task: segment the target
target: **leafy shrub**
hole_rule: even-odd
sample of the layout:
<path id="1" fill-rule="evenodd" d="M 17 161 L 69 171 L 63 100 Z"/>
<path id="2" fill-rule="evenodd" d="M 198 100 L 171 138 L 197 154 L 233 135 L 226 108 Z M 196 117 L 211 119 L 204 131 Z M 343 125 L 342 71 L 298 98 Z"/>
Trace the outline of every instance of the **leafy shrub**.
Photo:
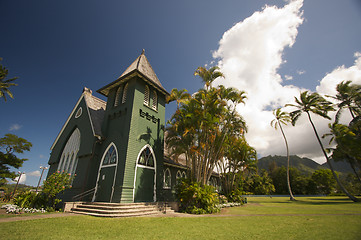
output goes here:
<path id="1" fill-rule="evenodd" d="M 65 172 L 59 173 L 61 172 L 56 172 L 48 177 L 44 182 L 43 191 L 37 194 L 29 191 L 18 194 L 14 199 L 14 203 L 20 208 L 45 208 L 49 212 L 55 211 L 57 204 L 61 202 L 61 200 L 57 198 L 58 194 L 62 193 L 66 189 L 71 188 L 72 177 Z"/>
<path id="2" fill-rule="evenodd" d="M 47 211 L 51 211 L 52 209 L 56 209 L 56 205 L 62 201 L 56 197 L 65 190 L 71 188 L 71 184 L 73 180 L 74 177 L 73 177 L 69 174 L 65 172 L 61 172 L 57 171 L 47 178 L 44 182 L 42 193 L 41 193 L 44 197 L 47 203 Z"/>
<path id="3" fill-rule="evenodd" d="M 176 190 L 176 195 L 178 199 L 179 203 L 180 211 L 195 214 L 205 214 L 219 212 L 220 208 L 216 206 L 219 204 L 219 199 L 218 195 L 215 191 L 214 187 L 207 185 L 202 187 L 199 183 L 188 180 L 184 180 L 177 185 Z"/>
<path id="4" fill-rule="evenodd" d="M 243 192 L 238 189 L 234 190 L 229 194 L 227 198 L 228 198 L 228 202 L 236 203 L 240 203 L 242 206 L 245 202 L 245 198 L 241 195 L 244 195 L 244 192 Z"/>

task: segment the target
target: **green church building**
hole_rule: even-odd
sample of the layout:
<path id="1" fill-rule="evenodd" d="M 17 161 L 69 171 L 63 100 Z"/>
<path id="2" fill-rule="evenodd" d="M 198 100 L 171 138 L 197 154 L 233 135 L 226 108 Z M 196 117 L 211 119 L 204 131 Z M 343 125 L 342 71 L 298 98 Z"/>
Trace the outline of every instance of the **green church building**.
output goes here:
<path id="1" fill-rule="evenodd" d="M 117 79 L 96 91 L 107 98 L 106 102 L 94 96 L 89 88 L 84 88 L 83 92 L 51 147 L 48 176 L 57 171 L 64 171 L 74 176 L 72 187 L 63 194 L 63 201 L 84 201 L 122 203 L 167 201 L 174 201 L 174 187 L 178 179 L 186 176 L 187 167 L 168 158 L 165 154 L 164 144 L 165 112 L 166 97 L 170 94 L 164 89 L 143 52 Z"/>

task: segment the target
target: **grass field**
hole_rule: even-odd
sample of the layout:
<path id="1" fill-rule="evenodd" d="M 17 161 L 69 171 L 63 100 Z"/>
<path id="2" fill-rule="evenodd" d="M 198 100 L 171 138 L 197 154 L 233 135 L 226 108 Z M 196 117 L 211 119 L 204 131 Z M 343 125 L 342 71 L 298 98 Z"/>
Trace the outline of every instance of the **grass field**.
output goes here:
<path id="1" fill-rule="evenodd" d="M 361 203 L 353 203 L 344 197 L 304 198 L 298 198 L 298 202 L 291 202 L 286 198 L 255 198 L 249 198 L 248 204 L 241 207 L 229 208 L 219 214 L 210 215 L 205 217 L 154 217 L 120 218 L 115 219 L 90 217 L 79 215 L 68 217 L 41 219 L 14 222 L 0 223 L 0 239 L 135 239 L 361 239 Z"/>

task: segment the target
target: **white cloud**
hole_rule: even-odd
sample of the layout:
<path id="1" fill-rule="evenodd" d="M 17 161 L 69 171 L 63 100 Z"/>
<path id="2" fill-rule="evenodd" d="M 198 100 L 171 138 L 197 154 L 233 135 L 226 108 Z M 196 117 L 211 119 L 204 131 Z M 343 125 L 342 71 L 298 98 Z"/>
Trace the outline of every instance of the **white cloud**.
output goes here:
<path id="1" fill-rule="evenodd" d="M 9 129 L 9 131 L 16 131 L 22 128 L 22 126 L 18 124 L 12 124 Z"/>
<path id="2" fill-rule="evenodd" d="M 303 0 L 296 0 L 288 3 L 282 9 L 274 6 L 266 6 L 261 12 L 256 12 L 251 16 L 236 24 L 232 28 L 225 32 L 219 43 L 219 48 L 213 53 L 213 57 L 219 59 L 218 64 L 226 79 L 217 79 L 215 83 L 238 88 L 247 92 L 246 105 L 239 106 L 238 110 L 245 119 L 249 128 L 247 138 L 250 144 L 256 148 L 258 153 L 263 156 L 270 155 L 285 155 L 286 153 L 284 141 L 280 133 L 270 127 L 270 123 L 273 118 L 272 109 L 294 102 L 294 96 L 298 97 L 301 91 L 308 90 L 291 85 L 281 84 L 283 80 L 277 71 L 286 60 L 282 59 L 285 48 L 290 47 L 294 44 L 298 32 L 297 28 L 303 23 L 302 10 Z M 311 126 L 306 116 L 302 116 L 297 122 L 296 127 L 286 126 L 285 130 L 289 144 L 291 154 L 295 154 L 322 162 L 323 160 L 321 151 Z M 325 76 L 320 82 L 317 91 L 323 94 L 334 94 L 334 89 L 338 82 L 345 80 L 361 81 L 361 53 L 355 53 L 356 60 L 354 65 L 348 68 L 341 66 Z M 311 116 L 320 135 L 328 132 L 328 121 L 317 116 Z M 304 69 L 296 72 L 300 75 L 305 73 Z M 322 139 L 324 144 L 328 145 L 328 139 Z M 287 111 L 293 110 L 287 107 Z"/>
<path id="3" fill-rule="evenodd" d="M 40 177 L 41 174 L 39 170 L 36 170 L 36 171 L 25 173 L 29 176 Z"/>
<path id="4" fill-rule="evenodd" d="M 306 71 L 304 70 L 298 70 L 297 73 L 298 75 L 302 75 L 306 73 Z"/>
<path id="5" fill-rule="evenodd" d="M 327 74 L 320 82 L 320 85 L 316 87 L 317 92 L 322 93 L 320 94 L 335 95 L 336 93 L 336 88 L 337 84 L 343 81 L 351 80 L 353 83 L 357 84 L 361 84 L 361 52 L 357 52 L 353 55 L 356 59 L 353 66 L 346 68 L 344 65 L 336 68 L 332 72 Z"/>
<path id="6" fill-rule="evenodd" d="M 27 174 L 23 173 L 20 178 L 19 184 L 24 184 L 26 181 L 27 176 L 25 175 Z M 19 176 L 15 178 L 13 182 L 13 183 L 17 183 L 17 182 L 19 178 Z"/>
<path id="7" fill-rule="evenodd" d="M 284 76 L 285 80 L 290 81 L 288 80 L 293 80 L 293 76 L 287 75 Z"/>

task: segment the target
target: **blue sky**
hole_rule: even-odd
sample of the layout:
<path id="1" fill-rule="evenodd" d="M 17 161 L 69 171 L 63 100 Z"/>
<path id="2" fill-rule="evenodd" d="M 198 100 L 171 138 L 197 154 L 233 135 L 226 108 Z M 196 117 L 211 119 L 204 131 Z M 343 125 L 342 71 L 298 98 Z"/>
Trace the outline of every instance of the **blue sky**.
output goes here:
<path id="1" fill-rule="evenodd" d="M 213 1 L 82 1 L 12 1 L 0 0 L 0 34 L 0 55 L 3 59 L 2 64 L 9 69 L 9 77 L 17 76 L 19 86 L 12 88 L 15 98 L 5 102 L 1 100 L 0 136 L 10 132 L 33 142 L 32 151 L 21 156 L 28 159 L 20 170 L 27 172 L 25 184 L 36 185 L 39 178 L 39 165 L 47 165 L 51 146 L 81 94 L 84 86 L 93 90 L 94 95 L 101 97 L 95 91 L 116 79 L 145 48 L 146 55 L 162 84 L 170 92 L 172 88 L 185 88 L 192 93 L 202 87 L 200 80 L 192 75 L 198 66 L 217 64 L 226 75 L 226 79 L 219 83 L 240 88 L 249 94 L 249 107 L 253 107 L 252 111 L 245 106 L 239 108 L 240 113 L 245 115 L 250 128 L 247 138 L 261 155 L 276 154 L 285 155 L 282 144 L 272 145 L 283 140 L 272 137 L 279 134 L 267 127 L 271 108 L 282 105 L 291 98 L 270 96 L 263 99 L 268 103 L 260 103 L 251 98 L 271 86 L 269 90 L 282 96 L 305 89 L 326 93 L 335 75 L 342 81 L 347 77 L 361 84 L 359 63 L 361 48 L 361 0 L 298 0 L 293 3 L 273 0 Z M 304 143 L 309 138 L 302 135 L 296 139 L 291 153 L 312 157 L 317 160 L 319 151 Z M 166 119 L 170 117 L 175 108 L 174 103 L 167 106 Z M 290 134 L 298 136 L 297 128 L 289 128 Z M 252 115 L 267 120 L 261 123 L 253 119 Z M 239 67 L 230 63 L 239 62 Z M 263 76 L 269 83 L 262 82 Z"/>

